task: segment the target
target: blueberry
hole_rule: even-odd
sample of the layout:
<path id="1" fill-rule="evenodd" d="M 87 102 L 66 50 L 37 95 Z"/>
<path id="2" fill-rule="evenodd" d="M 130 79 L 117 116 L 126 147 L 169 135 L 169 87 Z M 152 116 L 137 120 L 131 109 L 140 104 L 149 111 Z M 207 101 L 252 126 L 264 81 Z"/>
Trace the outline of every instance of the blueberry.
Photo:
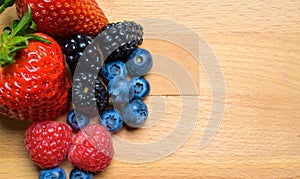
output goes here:
<path id="1" fill-rule="evenodd" d="M 102 68 L 102 74 L 105 80 L 109 81 L 116 77 L 126 78 L 127 74 L 127 72 L 125 64 L 121 61 L 114 61 L 112 62 L 104 63 L 103 67 Z"/>
<path id="2" fill-rule="evenodd" d="M 130 127 L 134 128 L 138 128 L 142 126 L 145 122 L 148 116 L 148 111 L 147 106 L 142 100 L 138 99 L 135 99 L 126 105 L 122 111 L 122 118 L 125 123 Z"/>
<path id="3" fill-rule="evenodd" d="M 150 52 L 142 48 L 137 48 L 137 49 L 133 51 L 127 59 L 126 62 L 126 67 L 129 75 L 134 77 L 135 76 L 143 76 L 147 74 L 149 72 L 153 65 L 152 54 L 151 56 Z"/>
<path id="4" fill-rule="evenodd" d="M 104 110 L 101 116 L 100 120 L 100 124 L 104 126 L 109 132 L 115 133 L 119 131 L 122 127 L 123 126 L 123 122 L 118 112 L 113 109 L 106 109 L 108 110 Z"/>
<path id="5" fill-rule="evenodd" d="M 70 173 L 70 174 L 69 178 L 72 179 L 93 179 L 93 175 L 77 168 L 74 168 Z"/>
<path id="6" fill-rule="evenodd" d="M 134 98 L 137 99 L 142 99 L 146 97 L 150 92 L 150 85 L 149 83 L 145 78 L 141 77 L 135 77 L 130 80 L 130 81 L 134 91 Z"/>
<path id="7" fill-rule="evenodd" d="M 126 104 L 130 102 L 133 98 L 134 94 L 133 89 L 130 84 L 130 83 L 127 79 L 121 78 L 115 78 L 109 82 L 108 87 L 108 92 L 111 99 L 113 103 L 118 104 Z"/>
<path id="8" fill-rule="evenodd" d="M 64 170 L 60 167 L 54 167 L 56 168 L 49 169 L 45 169 L 41 171 L 39 175 L 39 179 L 66 179 L 66 174 Z"/>
<path id="9" fill-rule="evenodd" d="M 72 110 L 68 113 L 67 119 L 67 123 L 71 126 L 74 131 L 77 131 L 81 129 L 82 128 L 83 128 L 89 124 L 90 120 L 88 115 L 86 114 L 84 114 L 80 112 L 80 113 L 76 111 Z"/>

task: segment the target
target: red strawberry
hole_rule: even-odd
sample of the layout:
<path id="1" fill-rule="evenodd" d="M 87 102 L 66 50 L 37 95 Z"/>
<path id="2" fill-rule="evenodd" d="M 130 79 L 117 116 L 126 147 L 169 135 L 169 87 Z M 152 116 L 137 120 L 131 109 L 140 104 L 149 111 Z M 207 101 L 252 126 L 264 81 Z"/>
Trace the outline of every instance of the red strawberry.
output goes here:
<path id="1" fill-rule="evenodd" d="M 33 30 L 29 11 L 19 23 L 12 29 L 7 28 L 2 35 L 2 40 L 0 44 L 0 63 L 2 67 L 0 67 L 0 113 L 9 117 L 24 120 L 38 121 L 39 120 L 51 120 L 55 119 L 65 111 L 68 107 L 68 92 L 71 85 L 67 75 L 61 48 L 57 42 L 52 38 L 42 33 L 30 34 L 25 35 L 25 32 Z"/>
<path id="2" fill-rule="evenodd" d="M 110 164 L 113 157 L 114 153 L 111 137 L 110 133 L 102 126 L 98 124 L 90 124 L 78 132 L 73 140 L 71 146 L 69 150 L 68 157 L 69 161 L 77 167 L 83 170 L 90 172 L 98 172 L 103 170 Z"/>
<path id="3" fill-rule="evenodd" d="M 72 129 L 66 124 L 62 124 L 52 121 L 45 121 L 41 122 L 34 122 L 27 130 L 25 134 L 25 143 L 26 147 L 29 152 L 30 156 L 34 163 L 42 168 L 50 168 L 55 167 L 61 164 L 66 157 L 69 148 L 72 140 Z"/>
<path id="4" fill-rule="evenodd" d="M 104 26 L 108 24 L 108 20 L 107 19 L 95 0 L 16 0 L 16 7 L 19 17 L 22 17 L 27 10 L 28 4 L 31 8 L 33 13 L 33 19 L 37 25 L 37 30 L 54 36 L 68 37 L 74 34 L 78 34 L 97 35 L 101 30 Z"/>

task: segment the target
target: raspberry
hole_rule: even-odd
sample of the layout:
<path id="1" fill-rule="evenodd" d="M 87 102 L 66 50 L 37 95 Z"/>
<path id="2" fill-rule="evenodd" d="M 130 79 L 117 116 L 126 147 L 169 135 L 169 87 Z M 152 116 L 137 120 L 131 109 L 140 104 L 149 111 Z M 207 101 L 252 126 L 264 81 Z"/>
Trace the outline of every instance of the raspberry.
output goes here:
<path id="1" fill-rule="evenodd" d="M 62 124 L 52 121 L 44 121 L 42 122 L 34 122 L 27 130 L 25 134 L 25 144 L 31 158 L 35 164 L 42 168 L 51 168 L 60 165 L 66 156 L 71 143 L 72 137 L 72 129 L 66 124 Z"/>
<path id="2" fill-rule="evenodd" d="M 77 167 L 85 171 L 95 173 L 104 170 L 110 164 L 114 154 L 114 150 L 113 147 L 110 133 L 102 126 L 98 124 L 90 124 L 79 131 L 73 139 L 70 149 L 69 148 L 68 158 L 71 163 Z"/>

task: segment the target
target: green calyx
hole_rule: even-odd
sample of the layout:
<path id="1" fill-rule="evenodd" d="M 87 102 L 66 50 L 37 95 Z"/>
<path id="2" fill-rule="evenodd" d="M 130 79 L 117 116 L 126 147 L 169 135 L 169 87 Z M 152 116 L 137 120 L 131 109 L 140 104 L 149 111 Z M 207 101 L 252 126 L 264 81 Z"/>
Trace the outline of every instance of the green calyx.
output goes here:
<path id="1" fill-rule="evenodd" d="M 13 6 L 15 2 L 15 0 L 0 0 L 0 14 L 5 11 L 6 8 L 9 7 Z"/>
<path id="2" fill-rule="evenodd" d="M 29 46 L 29 41 L 32 40 L 39 41 L 47 43 L 51 43 L 51 42 L 41 37 L 34 34 L 32 34 L 36 29 L 36 25 L 32 19 L 32 12 L 29 6 L 28 7 L 28 11 L 26 12 L 21 20 L 17 20 L 13 21 L 12 25 L 10 28 L 9 26 L 4 28 L 3 32 L 0 38 L 0 63 L 1 67 L 11 64 L 15 63 L 14 59 L 17 51 L 21 50 Z"/>

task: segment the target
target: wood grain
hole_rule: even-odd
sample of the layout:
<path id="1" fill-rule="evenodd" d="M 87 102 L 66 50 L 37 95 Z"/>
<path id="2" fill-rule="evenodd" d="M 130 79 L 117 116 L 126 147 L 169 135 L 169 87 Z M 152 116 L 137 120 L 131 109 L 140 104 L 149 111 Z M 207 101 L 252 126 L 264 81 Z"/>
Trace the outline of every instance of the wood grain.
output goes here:
<path id="1" fill-rule="evenodd" d="M 163 18 L 179 22 L 195 30 L 207 43 L 211 48 L 219 62 L 225 79 L 226 87 L 226 108 L 220 128 L 211 143 L 205 149 L 200 149 L 199 145 L 211 111 L 212 99 L 211 85 L 204 68 L 196 64 L 187 64 L 185 59 L 190 58 L 186 52 L 181 50 L 173 50 L 177 48 L 171 44 L 156 43 L 150 39 L 145 41 L 143 46 L 152 52 L 166 54 L 174 59 L 190 72 L 192 79 L 198 87 L 198 92 L 192 94 L 188 91 L 180 93 L 174 84 L 167 78 L 154 74 L 147 75 L 152 87 L 151 95 L 147 99 L 151 113 L 146 128 L 134 131 L 123 130 L 116 135 L 125 140 L 133 142 L 154 142 L 172 132 L 178 123 L 181 112 L 182 97 L 198 98 L 199 106 L 190 106 L 190 110 L 199 110 L 197 122 L 188 140 L 177 150 L 168 156 L 157 161 L 139 164 L 120 161 L 115 159 L 110 167 L 94 178 L 265 178 L 300 178 L 300 50 L 300 1 L 294 0 L 283 1 L 275 0 L 258 1 L 254 0 L 245 2 L 233 0 L 203 1 L 155 0 L 151 1 L 143 0 L 122 1 L 116 0 L 97 0 L 111 21 L 149 17 Z M 37 178 L 39 170 L 29 159 L 23 143 L 23 135 L 29 123 L 1 119 L 0 124 L 0 178 Z M 11 8 L 0 16 L 0 28 L 10 23 L 11 19 L 16 18 L 15 9 Z M 68 173 L 73 166 L 66 160 L 62 166 Z M 185 113 L 187 120 L 192 116 Z M 63 115 L 60 120 L 65 120 Z"/>

